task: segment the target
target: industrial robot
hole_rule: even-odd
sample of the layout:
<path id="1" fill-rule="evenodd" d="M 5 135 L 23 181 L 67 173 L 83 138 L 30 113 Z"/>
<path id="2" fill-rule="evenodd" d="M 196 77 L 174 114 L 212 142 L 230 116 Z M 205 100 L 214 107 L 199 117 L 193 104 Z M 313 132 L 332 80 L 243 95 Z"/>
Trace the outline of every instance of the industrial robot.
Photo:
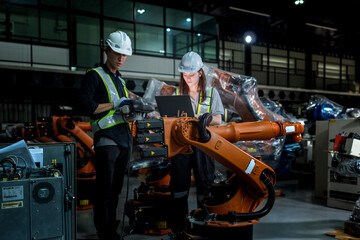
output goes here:
<path id="1" fill-rule="evenodd" d="M 186 154 L 192 152 L 191 145 L 211 156 L 233 173 L 223 185 L 214 187 L 211 198 L 205 200 L 204 207 L 193 211 L 188 216 L 188 227 L 182 239 L 230 239 L 241 234 L 242 239 L 252 239 L 252 226 L 271 211 L 275 198 L 274 185 L 276 181 L 276 176 L 274 170 L 261 161 L 261 157 L 255 157 L 250 155 L 234 145 L 233 143 L 239 141 L 266 140 L 290 134 L 293 142 L 301 142 L 301 134 L 304 130 L 302 123 L 278 122 L 266 120 L 254 122 L 235 123 L 231 122 L 223 126 L 207 126 L 211 121 L 211 114 L 204 114 L 198 119 L 185 115 L 178 118 L 172 118 L 165 116 L 160 119 L 136 120 L 136 142 L 139 146 L 140 155 L 143 159 L 161 157 L 170 158 L 180 153 Z M 266 204 L 259 206 L 266 197 Z"/>

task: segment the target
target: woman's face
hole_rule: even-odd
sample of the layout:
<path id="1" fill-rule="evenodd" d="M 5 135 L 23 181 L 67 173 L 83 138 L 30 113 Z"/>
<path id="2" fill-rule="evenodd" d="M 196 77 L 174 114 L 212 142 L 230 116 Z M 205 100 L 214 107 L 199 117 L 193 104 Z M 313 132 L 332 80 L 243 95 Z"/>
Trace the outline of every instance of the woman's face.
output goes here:
<path id="1" fill-rule="evenodd" d="M 189 87 L 189 89 L 191 89 L 195 87 L 197 88 L 198 86 L 199 81 L 200 77 L 200 73 L 199 72 L 191 73 L 187 73 L 183 72 L 182 74 L 185 81 Z"/>

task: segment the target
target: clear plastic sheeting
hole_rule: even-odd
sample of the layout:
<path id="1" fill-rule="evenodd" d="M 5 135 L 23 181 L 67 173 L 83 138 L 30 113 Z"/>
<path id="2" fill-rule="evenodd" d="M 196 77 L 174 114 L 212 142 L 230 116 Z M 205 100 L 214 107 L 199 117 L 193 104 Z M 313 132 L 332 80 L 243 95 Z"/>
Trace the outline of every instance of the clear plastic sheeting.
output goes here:
<path id="1" fill-rule="evenodd" d="M 215 87 L 218 91 L 222 100 L 224 107 L 236 112 L 244 122 L 253 121 L 266 120 L 288 122 L 288 119 L 278 114 L 273 112 L 265 107 L 259 97 L 258 94 L 257 82 L 255 78 L 223 71 L 212 67 L 204 67 L 207 80 L 207 85 Z"/>
<path id="2" fill-rule="evenodd" d="M 321 120 L 340 119 L 356 118 L 360 117 L 360 110 L 356 108 L 349 108 L 347 109 L 341 105 L 337 103 L 330 100 L 324 96 L 320 95 L 312 95 L 309 101 L 309 103 L 306 110 L 309 117 L 309 118 L 314 120 L 315 121 Z"/>
<path id="3" fill-rule="evenodd" d="M 152 78 L 149 80 L 142 98 L 143 98 L 144 101 L 150 104 L 152 104 L 156 106 L 155 96 L 168 95 L 172 95 L 172 94 L 175 90 L 175 86 L 167 85 L 165 82 L 157 80 L 158 79 Z M 169 89 L 171 93 L 168 94 L 165 90 Z"/>
<path id="4" fill-rule="evenodd" d="M 360 137 L 359 133 L 349 132 L 351 133 L 344 132 L 340 132 L 342 133 L 337 134 L 333 140 L 329 140 L 334 143 L 332 151 L 330 151 L 332 158 L 331 166 L 334 173 L 337 174 L 348 177 L 360 177 L 360 159 L 358 155 L 352 153 L 354 152 L 349 151 L 349 148 L 352 148 L 353 141 L 359 141 Z"/>
<path id="5" fill-rule="evenodd" d="M 332 170 L 337 174 L 348 177 L 360 177 L 360 158 L 349 155 L 339 153 L 335 152 L 332 152 Z"/>
<path id="6" fill-rule="evenodd" d="M 358 199 L 355 203 L 355 205 L 353 209 L 349 219 L 352 221 L 356 222 L 360 222 L 360 199 Z"/>
<path id="7" fill-rule="evenodd" d="M 278 170 L 280 166 L 279 165 L 282 152 L 285 141 L 285 137 L 280 137 L 282 138 L 279 138 L 268 140 L 241 141 L 234 143 L 235 146 L 255 157 L 260 156 L 262 161 L 275 170 Z"/>
<path id="8" fill-rule="evenodd" d="M 287 119 L 290 119 L 294 117 L 289 116 L 285 111 L 281 104 L 281 103 L 273 101 L 270 98 L 266 97 L 260 97 L 261 101 L 265 107 L 273 112 L 282 116 Z"/>
<path id="9" fill-rule="evenodd" d="M 359 139 L 359 133 L 350 133 L 348 134 L 344 132 L 336 136 L 334 140 L 334 145 L 333 149 L 330 153 L 332 157 L 331 168 L 333 175 L 335 179 L 342 177 L 356 177 L 356 178 L 360 177 L 360 158 L 349 154 L 344 153 L 343 144 L 344 146 L 345 142 L 353 137 Z M 349 220 L 360 223 L 360 198 L 355 203 L 351 214 Z M 339 141 L 339 139 L 343 140 L 345 137 L 345 141 Z M 335 151 L 336 148 L 339 151 Z"/>
<path id="10" fill-rule="evenodd" d="M 264 106 L 271 111 L 282 116 L 287 119 L 291 121 L 289 122 L 301 122 L 304 126 L 306 119 L 304 118 L 300 118 L 300 119 L 296 117 L 291 113 L 290 114 L 286 113 L 286 112 L 282 106 L 281 103 L 273 101 L 267 97 L 262 97 L 260 98 Z"/>
<path id="11" fill-rule="evenodd" d="M 219 93 L 227 115 L 226 122 L 249 122 L 265 120 L 287 122 L 291 122 L 285 112 L 275 112 L 265 107 L 258 95 L 258 90 L 256 78 L 236 74 L 228 72 L 212 67 L 205 65 L 203 69 L 206 75 L 207 85 L 216 88 Z M 287 159 L 281 159 L 283 149 L 285 141 L 285 135 L 283 137 L 260 141 L 241 141 L 234 144 L 252 156 L 261 156 L 262 160 L 276 171 L 279 167 L 288 166 Z M 168 96 L 173 94 L 177 86 L 167 84 L 153 78 L 149 80 L 143 96 L 143 100 L 148 103 L 156 106 L 155 96 Z M 283 163 L 279 164 L 281 160 Z"/>
<path id="12" fill-rule="evenodd" d="M 204 70 L 207 78 L 207 85 L 215 87 L 218 91 L 224 106 L 233 116 L 239 120 L 246 122 L 265 120 L 275 121 L 290 122 L 287 118 L 266 108 L 259 97 L 258 94 L 257 82 L 255 78 L 231 73 L 227 72 L 211 67 L 204 66 Z M 176 89 L 176 86 L 167 84 L 154 78 L 149 80 L 143 96 L 143 100 L 148 103 L 156 105 L 155 96 L 168 96 L 173 94 Z"/>
<path id="13" fill-rule="evenodd" d="M 360 158 L 353 156 L 336 152 L 331 152 L 332 158 L 332 170 L 334 174 L 334 178 L 336 179 L 342 177 L 360 177 Z M 349 218 L 349 220 L 360 223 L 360 199 L 358 199 L 355 204 L 353 208 L 352 212 Z"/>

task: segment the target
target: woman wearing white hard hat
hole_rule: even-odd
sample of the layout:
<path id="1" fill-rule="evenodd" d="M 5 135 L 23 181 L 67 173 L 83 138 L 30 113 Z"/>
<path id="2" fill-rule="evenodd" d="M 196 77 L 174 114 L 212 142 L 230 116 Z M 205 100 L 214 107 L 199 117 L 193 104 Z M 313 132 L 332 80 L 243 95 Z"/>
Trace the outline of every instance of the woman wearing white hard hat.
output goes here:
<path id="1" fill-rule="evenodd" d="M 181 75 L 179 86 L 180 87 L 176 90 L 176 94 L 186 94 L 190 95 L 191 100 L 194 112 L 197 117 L 202 114 L 208 112 L 212 114 L 212 125 L 219 125 L 221 122 L 221 116 L 224 111 L 222 103 L 219 95 L 216 89 L 211 87 L 206 87 L 206 77 L 203 68 L 204 65 L 200 56 L 200 55 L 192 51 L 187 53 L 183 56 L 181 61 L 178 67 L 178 71 L 182 74 Z"/>
<path id="2" fill-rule="evenodd" d="M 191 182 L 191 168 L 193 170 L 197 193 L 197 203 L 199 208 L 203 204 L 204 198 L 210 194 L 210 189 L 214 180 L 214 159 L 192 146 L 194 152 L 191 154 L 178 154 L 171 159 L 172 163 L 172 170 L 170 184 L 171 193 L 173 198 L 173 211 L 169 223 L 174 233 L 181 233 L 185 228 L 186 220 L 186 216 L 188 212 L 188 205 L 187 201 Z M 194 113 L 197 118 L 205 113 L 210 113 L 212 117 L 211 125 L 218 125 L 221 123 L 221 119 L 224 109 L 219 94 L 215 88 L 206 86 L 206 77 L 203 69 L 204 65 L 200 56 L 196 52 L 190 51 L 183 56 L 178 68 L 181 76 L 179 86 L 175 93 L 177 95 L 189 94 L 191 100 Z"/>

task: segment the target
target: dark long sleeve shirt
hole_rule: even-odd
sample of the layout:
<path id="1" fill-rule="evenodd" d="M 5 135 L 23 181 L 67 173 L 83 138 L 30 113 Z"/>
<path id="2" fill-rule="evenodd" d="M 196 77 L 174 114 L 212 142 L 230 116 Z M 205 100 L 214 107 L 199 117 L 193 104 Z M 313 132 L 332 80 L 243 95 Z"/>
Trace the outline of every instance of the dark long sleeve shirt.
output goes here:
<path id="1" fill-rule="evenodd" d="M 78 107 L 83 114 L 89 117 L 94 120 L 99 119 L 105 116 L 109 111 L 97 114 L 92 114 L 97 108 L 99 104 L 104 103 L 108 103 L 109 99 L 107 91 L 105 85 L 97 72 L 93 70 L 89 70 L 84 76 L 81 83 L 81 90 L 78 99 Z M 95 133 L 94 138 L 95 144 L 103 138 L 110 138 L 116 143 L 124 147 L 129 147 L 129 127 L 127 123 L 122 123 L 109 128 L 100 130 Z M 106 65 L 101 65 L 105 72 L 109 74 L 112 79 L 119 94 L 119 97 L 126 97 L 124 89 L 120 79 L 121 75 L 117 72 L 115 76 Z"/>

